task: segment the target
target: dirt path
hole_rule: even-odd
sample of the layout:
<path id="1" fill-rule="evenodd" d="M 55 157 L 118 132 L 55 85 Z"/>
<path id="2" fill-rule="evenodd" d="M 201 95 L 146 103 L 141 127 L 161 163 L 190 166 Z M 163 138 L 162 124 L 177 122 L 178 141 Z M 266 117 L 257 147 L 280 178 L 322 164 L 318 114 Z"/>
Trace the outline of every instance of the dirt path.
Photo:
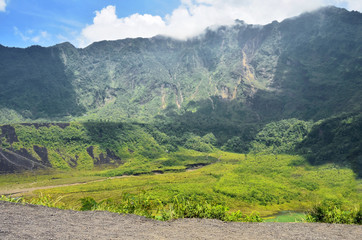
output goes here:
<path id="1" fill-rule="evenodd" d="M 41 206 L 27 205 L 23 205 L 5 202 L 0 202 L 0 239 L 116 239 L 228 239 L 246 239 L 250 240 L 255 239 L 328 239 L 333 240 L 348 239 L 362 239 L 362 226 L 354 225 L 321 224 L 297 223 L 227 223 L 217 220 L 195 219 L 185 219 L 167 222 L 156 221 L 133 215 L 122 215 L 106 212 L 80 212 L 48 208 Z"/>

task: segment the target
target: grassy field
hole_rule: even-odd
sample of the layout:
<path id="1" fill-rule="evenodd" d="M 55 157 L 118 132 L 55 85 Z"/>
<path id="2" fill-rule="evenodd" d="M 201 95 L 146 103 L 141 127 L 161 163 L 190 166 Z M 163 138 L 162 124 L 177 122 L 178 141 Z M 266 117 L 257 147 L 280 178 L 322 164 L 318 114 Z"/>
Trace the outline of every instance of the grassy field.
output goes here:
<path id="1" fill-rule="evenodd" d="M 57 200 L 57 207 L 79 210 L 82 205 L 80 199 L 87 197 L 94 198 L 97 202 L 110 199 L 115 202 L 120 201 L 125 195 L 138 196 L 145 196 L 151 201 L 169 202 L 175 196 L 195 197 L 210 202 L 220 203 L 229 207 L 231 212 L 239 210 L 245 213 L 259 212 L 261 216 L 268 216 L 283 211 L 293 211 L 302 212 L 327 199 L 340 203 L 346 206 L 357 206 L 361 204 L 362 194 L 362 181 L 356 179 L 352 170 L 337 167 L 329 164 L 316 167 L 309 165 L 301 156 L 281 155 L 248 155 L 225 152 L 216 152 L 212 153 L 197 153 L 198 157 L 206 157 L 218 160 L 213 164 L 197 169 L 179 172 L 160 174 L 152 174 L 153 167 L 148 168 L 150 175 L 129 176 L 120 178 L 107 178 L 110 176 L 119 175 L 130 165 L 120 166 L 117 170 L 101 169 L 90 171 L 68 171 L 36 175 L 32 174 L 10 175 L 0 176 L 0 190 L 14 188 L 18 189 L 30 187 L 64 184 L 92 181 L 86 184 L 74 185 L 38 190 L 24 194 L 24 198 L 28 201 L 44 196 Z M 288 221 L 295 221 L 294 216 L 289 216 Z M 148 169 L 143 165 L 144 170 Z M 286 221 L 284 218 L 279 221 Z"/>

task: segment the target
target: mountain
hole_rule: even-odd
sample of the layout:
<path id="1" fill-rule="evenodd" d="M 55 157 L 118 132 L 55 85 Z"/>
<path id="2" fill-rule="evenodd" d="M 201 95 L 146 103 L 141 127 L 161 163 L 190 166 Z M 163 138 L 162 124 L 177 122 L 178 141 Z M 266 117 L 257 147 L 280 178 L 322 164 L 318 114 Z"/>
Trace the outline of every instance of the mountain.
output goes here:
<path id="1" fill-rule="evenodd" d="M 36 45 L 25 49 L 11 48 L 0 45 L 0 124 L 43 122 L 95 121 L 104 120 L 113 122 L 134 121 L 153 125 L 159 133 L 159 139 L 167 138 L 173 148 L 178 145 L 191 148 L 197 143 L 204 149 L 211 149 L 206 136 L 213 136 L 215 145 L 229 151 L 246 152 L 296 152 L 307 155 L 311 162 L 318 164 L 330 161 L 351 166 L 362 176 L 362 155 L 360 147 L 362 127 L 360 123 L 362 106 L 362 13 L 333 7 L 327 7 L 279 22 L 275 21 L 265 26 L 248 24 L 238 20 L 231 26 L 222 26 L 216 29 L 207 29 L 204 34 L 186 41 L 180 41 L 160 36 L 147 39 L 143 38 L 96 42 L 85 48 L 79 50 L 68 42 L 45 48 Z M 2 125 L 2 148 L 12 145 L 8 135 L 9 128 L 21 129 L 20 125 Z M 35 152 L 34 147 L 42 144 L 33 141 L 27 152 Z M 22 154 L 20 144 L 18 149 L 13 149 L 15 154 Z M 322 146 L 326 151 L 319 154 L 317 146 Z M 351 133 L 355 133 L 352 138 L 344 136 Z M 68 162 L 78 157 L 73 154 Z M 89 146 L 93 142 L 84 140 Z M 61 134 L 61 139 L 69 139 Z M 103 148 L 105 155 L 108 148 Z"/>
<path id="2" fill-rule="evenodd" d="M 146 120 L 155 116 L 170 113 L 196 112 L 205 108 L 214 112 L 219 104 L 233 107 L 228 113 L 230 119 L 239 119 L 247 114 L 247 121 L 278 119 L 294 117 L 302 119 L 321 119 L 339 113 L 361 110 L 362 94 L 361 78 L 362 74 L 362 14 L 333 7 L 327 7 L 279 22 L 274 22 L 264 26 L 249 25 L 237 20 L 234 25 L 206 31 L 203 35 L 187 41 L 179 41 L 162 37 L 130 39 L 98 42 L 79 50 L 67 42 L 48 48 L 33 46 L 25 49 L 11 48 L 0 46 L 0 119 L 1 123 L 32 121 L 54 121 L 74 119 L 106 119 L 117 120 L 131 118 Z"/>

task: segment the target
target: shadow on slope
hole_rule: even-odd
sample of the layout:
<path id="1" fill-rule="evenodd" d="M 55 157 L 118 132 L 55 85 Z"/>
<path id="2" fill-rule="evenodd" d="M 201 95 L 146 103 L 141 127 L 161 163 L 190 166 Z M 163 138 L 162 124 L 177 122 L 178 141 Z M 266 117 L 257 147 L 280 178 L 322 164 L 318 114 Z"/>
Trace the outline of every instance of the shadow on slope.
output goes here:
<path id="1" fill-rule="evenodd" d="M 309 162 L 314 165 L 329 163 L 334 163 L 340 166 L 346 166 L 352 168 L 360 179 L 362 175 L 362 113 L 357 114 L 344 114 L 337 117 L 333 117 L 323 121 L 316 123 L 304 141 L 303 141 L 297 146 L 296 151 L 306 156 Z"/>
<path id="2" fill-rule="evenodd" d="M 24 49 L 9 48 L 0 46 L 0 64 L 2 67 L 0 74 L 0 108 L 13 109 L 26 119 L 53 118 L 62 117 L 72 115 L 81 115 L 85 110 L 77 104 L 76 93 L 70 81 L 71 77 L 67 76 L 64 64 L 60 56 L 62 52 L 56 47 L 45 48 L 38 46 L 34 46 Z"/>

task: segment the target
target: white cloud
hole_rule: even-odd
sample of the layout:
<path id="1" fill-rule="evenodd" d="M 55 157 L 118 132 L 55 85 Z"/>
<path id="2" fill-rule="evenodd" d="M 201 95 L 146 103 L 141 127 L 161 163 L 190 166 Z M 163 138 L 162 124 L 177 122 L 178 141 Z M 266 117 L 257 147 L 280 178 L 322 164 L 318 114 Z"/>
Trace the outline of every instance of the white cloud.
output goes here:
<path id="1" fill-rule="evenodd" d="M 5 12 L 7 3 L 6 0 L 0 0 L 0 12 L 3 11 L 1 12 Z"/>
<path id="2" fill-rule="evenodd" d="M 29 37 L 24 34 L 16 27 L 13 28 L 14 30 L 15 35 L 20 36 L 20 37 L 23 41 L 27 41 L 31 38 Z"/>
<path id="3" fill-rule="evenodd" d="M 69 39 L 63 35 L 62 34 L 58 34 L 56 37 L 59 41 L 64 42 L 69 41 Z"/>
<path id="4" fill-rule="evenodd" d="M 31 38 L 32 42 L 37 43 L 41 42 L 39 41 L 45 41 L 43 40 L 49 39 L 50 35 L 49 36 L 48 32 L 44 31 L 40 31 L 38 35 L 34 36 Z"/>
<path id="5" fill-rule="evenodd" d="M 80 44 L 83 45 L 96 41 L 105 40 L 113 40 L 126 38 L 147 37 L 151 37 L 160 33 L 160 29 L 161 30 L 165 28 L 165 23 L 160 16 L 153 16 L 148 14 L 142 15 L 138 14 L 134 14 L 128 17 L 124 18 L 118 18 L 116 14 L 116 10 L 115 6 L 109 6 L 99 11 L 96 12 L 96 16 L 93 21 L 93 24 L 86 27 L 82 30 L 82 38 L 78 40 L 80 40 Z"/>
<path id="6" fill-rule="evenodd" d="M 40 31 L 40 36 L 43 38 L 48 38 L 49 36 L 50 35 L 46 32 L 48 31 Z"/>
<path id="7" fill-rule="evenodd" d="M 51 35 L 46 31 L 39 31 L 38 34 L 35 34 L 35 31 L 31 29 L 28 30 L 24 33 L 21 31 L 16 27 L 13 27 L 15 35 L 20 37 L 24 42 L 30 41 L 33 43 L 38 43 L 43 42 L 50 39 Z"/>
<path id="8" fill-rule="evenodd" d="M 141 15 L 137 13 L 124 18 L 119 18 L 116 14 L 116 7 L 111 5 L 104 8 L 100 11 L 96 11 L 96 15 L 92 24 L 87 26 L 82 30 L 81 35 L 78 39 L 79 45 L 83 47 L 95 41 L 106 40 L 113 40 L 126 38 L 145 37 L 151 37 L 157 35 L 164 35 L 183 40 L 197 35 L 203 32 L 206 27 L 218 25 L 228 25 L 234 23 L 235 19 L 243 20 L 248 23 L 257 24 L 266 24 L 275 20 L 281 21 L 286 18 L 296 16 L 303 12 L 312 10 L 324 5 L 334 5 L 346 7 L 350 10 L 362 10 L 362 0 L 307 0 L 303 1 L 299 0 L 228 0 L 181 0 L 180 6 L 171 13 L 163 18 L 159 16 L 154 16 L 147 14 Z"/>
<path id="9" fill-rule="evenodd" d="M 40 38 L 39 34 L 38 36 L 33 37 L 32 36 L 31 41 L 35 43 L 39 43 L 40 39 Z"/>
<path id="10" fill-rule="evenodd" d="M 356 10 L 360 12 L 362 12 L 362 1 L 360 0 L 348 0 L 350 1 L 346 1 L 349 9 L 352 10 Z"/>

